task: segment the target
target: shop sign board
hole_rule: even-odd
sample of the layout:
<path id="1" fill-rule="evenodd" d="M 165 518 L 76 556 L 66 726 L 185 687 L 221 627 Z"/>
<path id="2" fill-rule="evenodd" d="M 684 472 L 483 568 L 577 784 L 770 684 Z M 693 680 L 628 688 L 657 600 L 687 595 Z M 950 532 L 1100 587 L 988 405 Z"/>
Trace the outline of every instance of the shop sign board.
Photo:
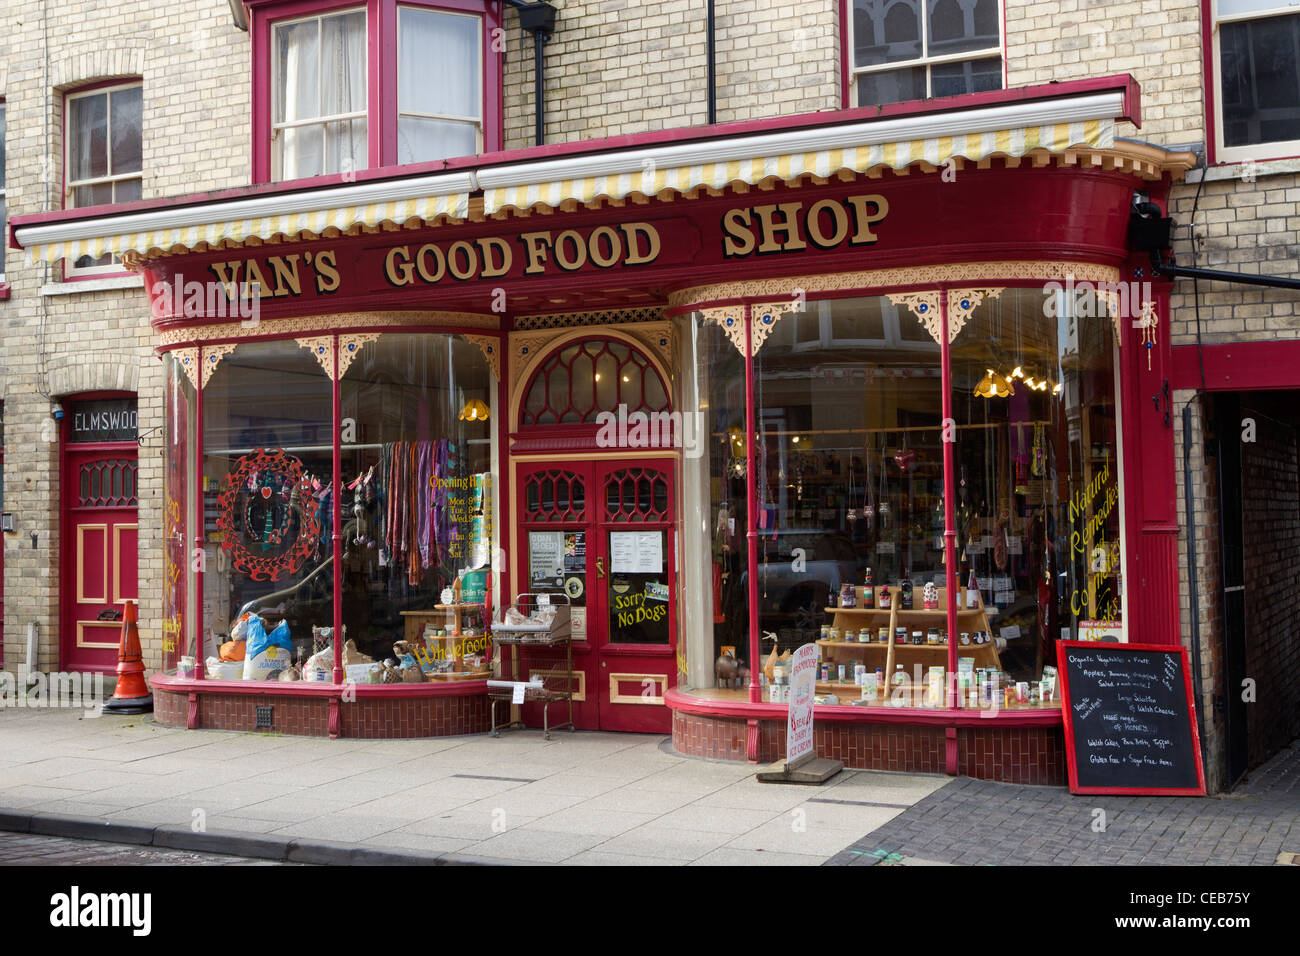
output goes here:
<path id="1" fill-rule="evenodd" d="M 1205 795 L 1206 791 L 1186 648 L 1180 646 L 1063 641 L 1057 643 L 1061 658 L 1060 678 L 1069 784 L 1072 794 Z"/>
<path id="2" fill-rule="evenodd" d="M 798 648 L 793 655 L 790 676 L 790 695 L 787 720 L 786 767 L 788 771 L 814 757 L 813 717 L 815 686 L 818 658 L 818 647 L 810 642 Z"/>

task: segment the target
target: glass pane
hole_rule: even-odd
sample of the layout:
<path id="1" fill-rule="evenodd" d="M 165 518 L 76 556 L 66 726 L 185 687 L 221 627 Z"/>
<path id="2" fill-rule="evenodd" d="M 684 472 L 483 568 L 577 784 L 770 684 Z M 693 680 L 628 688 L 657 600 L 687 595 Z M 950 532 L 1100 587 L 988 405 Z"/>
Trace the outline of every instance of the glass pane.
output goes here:
<path id="1" fill-rule="evenodd" d="M 920 58 L 922 54 L 920 10 L 920 0 L 854 0 L 854 65 L 859 67 Z"/>
<path id="2" fill-rule="evenodd" d="M 669 613 L 668 590 L 671 585 L 667 572 L 665 532 L 610 531 L 608 543 L 610 566 L 608 601 L 609 615 L 608 641 L 612 643 L 667 644 L 670 640 L 671 618 Z"/>
<path id="3" fill-rule="evenodd" d="M 925 67 L 913 67 L 903 69 L 863 74 L 857 78 L 858 106 L 874 106 L 925 98 Z"/>
<path id="4" fill-rule="evenodd" d="M 274 670 L 287 668 L 295 655 L 304 657 L 312 652 L 314 630 L 333 625 L 332 473 L 331 384 L 312 353 L 291 340 L 243 344 L 223 359 L 204 390 L 202 480 L 209 493 L 204 499 L 205 529 L 206 569 L 201 596 L 208 628 L 204 657 L 216 656 L 222 643 L 248 636 L 239 623 L 245 613 L 262 618 L 257 626 L 245 619 L 245 626 L 274 634 L 282 621 L 285 627 L 264 653 L 254 656 L 251 642 L 243 670 L 233 668 L 239 676 L 256 671 L 258 679 L 272 679 Z M 225 561 L 217 561 L 217 550 L 225 550 Z"/>
<path id="5" fill-rule="evenodd" d="M 137 178 L 119 181 L 113 184 L 113 202 L 126 202 L 142 198 L 142 180 Z"/>
<path id="6" fill-rule="evenodd" d="M 113 260 L 112 253 L 106 253 L 97 258 L 94 258 L 88 255 L 84 255 L 76 259 L 73 267 L 80 269 L 110 265 Z"/>
<path id="7" fill-rule="evenodd" d="M 400 116 L 398 126 L 399 163 L 411 163 L 470 156 L 478 153 L 478 129 L 475 124 L 467 122 Z"/>
<path id="8" fill-rule="evenodd" d="M 275 27 L 276 87 L 274 122 L 291 121 L 319 116 L 320 68 L 318 47 L 320 28 L 319 21 L 313 19 Z"/>
<path id="9" fill-rule="evenodd" d="M 934 341 L 912 342 L 893 336 L 881 319 L 887 304 L 874 296 L 818 303 L 828 310 L 838 338 L 819 350 L 797 345 L 778 328 L 754 360 L 760 431 L 755 451 L 760 545 L 758 575 L 760 630 L 775 633 L 780 653 L 820 639 L 822 626 L 840 629 L 840 636 L 829 635 L 821 657 L 832 668 L 818 686 L 819 694 L 833 693 L 845 703 L 862 695 L 856 665 L 885 677 L 891 613 L 907 633 L 907 648 L 939 621 L 924 610 L 925 585 L 944 586 L 942 401 L 939 346 Z M 895 652 L 911 686 L 919 682 L 915 668 L 943 661 L 927 646 Z M 880 599 L 882 609 L 863 610 L 867 574 Z M 847 586 L 854 596 L 842 612 L 835 604 Z M 886 587 L 898 610 L 882 607 Z M 858 647 L 865 629 L 867 648 Z"/>
<path id="10" fill-rule="evenodd" d="M 596 385 L 597 407 L 606 410 L 615 410 L 617 405 L 618 377 L 618 363 L 612 354 L 606 352 L 598 358 L 596 365 Z"/>
<path id="11" fill-rule="evenodd" d="M 123 173 L 141 171 L 142 141 L 142 87 L 129 88 L 111 92 L 111 172 L 115 175 Z"/>
<path id="12" fill-rule="evenodd" d="M 952 96 L 1001 89 L 1001 57 L 991 57 L 959 63 L 942 64 L 932 67 L 931 85 L 933 97 Z"/>
<path id="13" fill-rule="evenodd" d="M 405 639 L 426 674 L 454 668 L 455 648 L 432 638 L 439 632 L 448 635 L 456 623 L 435 607 L 442 602 L 442 592 L 461 576 L 463 602 L 480 603 L 492 552 L 491 433 L 495 421 L 459 417 L 469 401 L 491 402 L 493 383 L 483 352 L 456 336 L 437 334 L 386 334 L 362 347 L 341 382 L 341 414 L 356 421 L 356 440 L 343 446 L 342 469 L 346 541 L 361 540 L 344 555 L 343 615 L 348 637 L 355 637 L 361 650 L 378 660 L 394 656 L 394 643 Z M 462 659 L 479 655 L 485 644 L 481 609 L 462 614 Z M 544 507 L 555 500 L 556 483 L 547 481 L 538 494 Z M 389 502 L 405 502 L 405 506 L 390 510 Z"/>
<path id="14" fill-rule="evenodd" d="M 364 11 L 327 17 L 321 19 L 321 69 L 323 85 L 321 92 L 321 115 L 334 115 L 366 110 L 366 25 Z"/>
<path id="15" fill-rule="evenodd" d="M 399 9 L 399 111 L 406 111 L 480 118 L 482 80 L 480 26 L 478 17 L 404 7 Z"/>
<path id="16" fill-rule="evenodd" d="M 326 171 L 324 150 L 325 138 L 324 127 L 312 125 L 281 130 L 277 141 L 280 145 L 280 179 L 294 179 L 320 175 Z"/>
<path id="17" fill-rule="evenodd" d="M 195 593 L 195 577 L 187 573 L 189 566 L 188 554 L 195 531 L 195 476 L 199 466 L 194 447 L 194 430 L 195 390 L 174 353 L 167 353 L 164 358 L 166 413 L 164 443 L 165 462 L 162 524 L 163 588 L 161 633 L 164 670 L 173 671 L 180 655 L 195 656 L 192 636 L 185 624 L 190 621 Z"/>
<path id="18" fill-rule="evenodd" d="M 1008 289 L 978 307 L 952 346 L 953 416 L 957 424 L 954 454 L 960 498 L 955 502 L 959 569 L 965 602 L 958 621 L 972 637 L 969 654 L 1014 695 L 999 706 L 1059 706 L 1059 695 L 1040 700 L 1042 677 L 1050 677 L 1057 663 L 1056 640 L 1081 638 L 1094 628 L 1119 629 L 1122 621 L 1121 550 L 1113 327 L 1094 300 L 1085 309 L 1063 297 L 1045 300 L 1043 289 Z M 979 631 L 994 641 L 974 643 Z M 1027 691 L 1027 700 L 1015 699 L 1019 689 Z"/>
<path id="19" fill-rule="evenodd" d="M 108 175 L 108 161 L 107 94 L 95 94 L 72 98 L 67 101 L 69 115 L 67 124 L 69 140 L 68 149 L 69 179 L 76 181 Z"/>
<path id="20" fill-rule="evenodd" d="M 324 172 L 329 173 L 348 172 L 366 168 L 368 154 L 367 131 L 367 122 L 363 119 L 333 122 L 325 125 L 327 153 Z"/>
<path id="21" fill-rule="evenodd" d="M 83 207 L 101 204 L 107 204 L 113 202 L 113 183 L 100 183 L 94 185 L 73 187 L 72 194 L 74 207 Z"/>
<path id="22" fill-rule="evenodd" d="M 583 351 L 577 355 L 572 364 L 572 399 L 574 407 L 585 419 L 594 406 L 594 366 L 590 355 Z"/>
<path id="23" fill-rule="evenodd" d="M 620 385 L 620 401 L 630 409 L 638 409 L 642 404 L 642 380 L 643 370 L 638 366 L 629 362 L 622 370 Z"/>
<path id="24" fill-rule="evenodd" d="M 997 4 L 996 0 L 979 0 L 973 3 L 968 0 L 929 0 L 929 30 L 927 55 L 933 57 L 956 53 L 997 47 L 1000 42 Z"/>
<path id="25" fill-rule="evenodd" d="M 1224 24 L 1220 28 L 1224 140 L 1226 147 L 1300 139 L 1300 74 L 1297 63 L 1297 45 L 1300 41 L 1300 13 L 1247 22 Z"/>

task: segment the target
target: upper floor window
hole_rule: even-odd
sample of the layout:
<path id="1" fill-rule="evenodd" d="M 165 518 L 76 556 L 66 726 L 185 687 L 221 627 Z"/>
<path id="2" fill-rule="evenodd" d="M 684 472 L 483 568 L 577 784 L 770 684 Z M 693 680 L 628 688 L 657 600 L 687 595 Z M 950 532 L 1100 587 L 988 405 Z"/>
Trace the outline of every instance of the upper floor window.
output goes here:
<path id="1" fill-rule="evenodd" d="M 850 106 L 868 106 L 994 90 L 1002 88 L 1001 21 L 998 0 L 854 0 L 850 28 Z"/>
<path id="2" fill-rule="evenodd" d="M 274 114 L 272 126 L 273 175 L 277 179 L 292 179 L 364 168 L 368 165 L 366 15 L 363 9 L 275 24 L 273 31 L 274 83 Z"/>
<path id="3" fill-rule="evenodd" d="M 65 209 L 119 203 L 140 199 L 142 195 L 142 87 L 139 81 L 69 93 L 65 101 Z M 68 273 L 89 274 L 118 270 L 111 253 L 95 258 L 85 255 L 68 264 Z"/>
<path id="4" fill-rule="evenodd" d="M 1273 0 L 1212 0 L 1216 40 L 1214 47 L 1218 160 L 1227 161 L 1273 158 L 1300 154 L 1300 24 L 1295 5 Z"/>
<path id="5" fill-rule="evenodd" d="M 500 4 L 477 0 L 320 0 L 265 0 L 254 8 L 255 74 L 270 77 L 254 86 L 262 91 L 254 107 L 254 178 L 258 181 L 296 179 L 389 165 L 429 162 L 501 148 L 501 81 Z"/>

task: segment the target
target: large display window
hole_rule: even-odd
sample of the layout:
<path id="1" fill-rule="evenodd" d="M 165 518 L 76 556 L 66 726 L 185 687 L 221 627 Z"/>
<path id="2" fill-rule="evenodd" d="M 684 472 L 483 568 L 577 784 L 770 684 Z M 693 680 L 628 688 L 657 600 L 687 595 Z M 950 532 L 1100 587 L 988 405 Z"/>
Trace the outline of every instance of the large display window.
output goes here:
<path id="1" fill-rule="evenodd" d="M 167 402 L 164 628 L 164 669 L 189 677 L 198 656 L 209 679 L 333 681 L 336 644 L 347 681 L 378 682 L 463 679 L 467 668 L 485 666 L 485 603 L 491 582 L 496 526 L 495 381 L 480 346 L 457 334 L 393 334 L 342 335 L 337 356 L 333 336 L 211 345 L 166 356 Z M 191 383 L 194 362 L 210 363 L 201 395 Z M 343 372 L 338 383 L 328 373 L 338 362 Z"/>
<path id="2" fill-rule="evenodd" d="M 1123 640 L 1123 556 L 1114 327 L 1101 302 L 1078 314 L 1073 298 L 1042 288 L 1008 287 L 964 297 L 946 349 L 932 315 L 940 296 L 890 295 L 815 300 L 781 315 L 751 359 L 753 458 L 746 458 L 742 352 L 699 314 L 686 367 L 693 367 L 711 438 L 699 464 L 683 466 L 704 503 L 684 524 L 712 554 L 718 531 L 735 515 L 736 591 L 747 608 L 748 575 L 755 574 L 761 659 L 755 672 L 765 702 L 784 700 L 783 660 L 802 644 L 817 643 L 820 660 L 817 694 L 822 703 L 874 707 L 1023 709 L 1060 707 L 1055 680 L 1057 640 Z M 689 687 L 708 696 L 745 701 L 749 646 L 747 614 L 732 622 L 726 613 L 729 576 L 713 575 L 702 615 L 686 618 Z M 746 566 L 746 477 L 753 480 L 756 566 Z"/>

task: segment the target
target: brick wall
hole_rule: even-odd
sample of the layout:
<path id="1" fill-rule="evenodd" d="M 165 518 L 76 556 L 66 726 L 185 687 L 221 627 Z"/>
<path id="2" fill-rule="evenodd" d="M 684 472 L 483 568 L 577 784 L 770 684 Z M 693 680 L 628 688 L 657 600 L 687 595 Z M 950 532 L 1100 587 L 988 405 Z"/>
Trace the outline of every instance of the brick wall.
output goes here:
<path id="1" fill-rule="evenodd" d="M 1297 417 L 1293 397 L 1279 401 L 1269 397 L 1243 396 L 1242 417 L 1255 419 L 1256 441 L 1242 443 L 1243 533 L 1245 548 L 1246 677 L 1255 680 L 1256 702 L 1247 706 L 1250 768 L 1256 767 L 1300 735 L 1300 587 L 1300 471 L 1297 460 Z"/>

